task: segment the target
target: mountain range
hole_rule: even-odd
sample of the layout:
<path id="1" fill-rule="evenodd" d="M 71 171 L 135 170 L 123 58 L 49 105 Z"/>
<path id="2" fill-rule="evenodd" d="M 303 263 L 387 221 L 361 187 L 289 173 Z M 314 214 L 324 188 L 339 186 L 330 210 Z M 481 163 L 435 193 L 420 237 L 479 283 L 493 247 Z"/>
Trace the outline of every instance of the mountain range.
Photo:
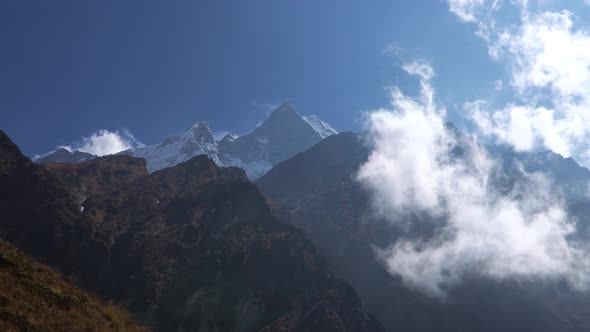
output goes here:
<path id="1" fill-rule="evenodd" d="M 474 275 L 449 290 L 448 299 L 434 298 L 406 285 L 398 276 L 393 275 L 375 254 L 375 249 L 385 249 L 408 231 L 422 236 L 434 232 L 422 223 L 423 215 L 410 216 L 412 228 L 404 230 L 374 214 L 370 192 L 356 178 L 359 169 L 368 159 L 372 149 L 362 134 L 336 131 L 316 117 L 299 115 L 288 101 L 272 112 L 266 121 L 248 134 L 215 140 L 207 124 L 199 123 L 157 145 L 125 151 L 116 155 L 100 157 L 74 151 L 60 150 L 33 163 L 22 155 L 10 139 L 0 132 L 0 238 L 65 275 L 72 284 L 119 303 L 147 328 L 168 331 L 415 331 L 427 332 L 476 331 L 590 331 L 590 297 L 556 281 L 516 280 L 492 280 Z M 554 152 L 519 152 L 502 145 L 487 145 L 482 147 L 501 165 L 501 171 L 489 180 L 501 192 L 519 184 L 527 172 L 543 171 L 553 182 L 553 190 L 562 194 L 568 214 L 577 220 L 577 237 L 590 240 L 590 201 L 588 197 L 589 170 Z M 463 134 L 449 122 L 446 128 L 459 138 Z M 452 150 L 460 157 L 461 145 Z"/>
<path id="2" fill-rule="evenodd" d="M 0 237 L 40 261 L 57 269 L 73 282 L 102 297 L 123 304 L 146 328 L 167 331 L 382 331 L 382 326 L 364 310 L 355 292 L 346 282 L 334 277 L 324 259 L 299 230 L 274 218 L 266 199 L 240 168 L 220 168 L 204 154 L 172 167 L 148 174 L 145 159 L 122 155 L 106 156 L 83 162 L 39 164 L 32 163 L 4 133 L 0 131 Z M 13 305 L 14 299 L 4 299 L 4 305 Z"/>
<path id="3" fill-rule="evenodd" d="M 244 169 L 250 179 L 255 179 L 261 176 L 278 163 L 310 147 L 324 138 L 337 133 L 335 129 L 314 115 L 302 116 L 296 112 L 291 101 L 285 101 L 274 110 L 267 119 L 252 131 L 246 134 L 239 136 L 229 133 L 220 140 L 215 140 L 212 131 L 205 122 L 199 122 L 191 126 L 181 134 L 169 136 L 160 144 L 136 148 L 121 152 L 122 154 L 146 159 L 148 172 L 152 172 L 179 164 L 199 155 L 207 155 L 220 166 L 235 166 Z M 98 157 L 88 153 L 77 151 L 70 151 L 63 148 L 36 159 L 37 163 L 58 162 L 76 162 L 90 160 Z"/>

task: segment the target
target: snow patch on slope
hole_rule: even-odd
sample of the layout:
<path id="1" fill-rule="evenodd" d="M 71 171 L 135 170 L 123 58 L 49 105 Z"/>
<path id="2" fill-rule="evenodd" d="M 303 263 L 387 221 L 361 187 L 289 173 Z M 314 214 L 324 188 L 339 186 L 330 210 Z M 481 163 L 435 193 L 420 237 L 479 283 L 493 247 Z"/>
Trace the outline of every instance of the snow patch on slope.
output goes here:
<path id="1" fill-rule="evenodd" d="M 334 135 L 338 133 L 333 127 L 320 119 L 317 116 L 313 115 L 310 115 L 301 117 L 320 135 L 322 139 L 332 135 Z"/>
<path id="2" fill-rule="evenodd" d="M 245 162 L 238 158 L 233 157 L 225 155 L 223 159 L 224 162 L 220 165 L 227 166 L 232 166 L 241 168 L 245 171 L 248 178 L 254 180 L 260 177 L 269 171 L 273 166 L 272 164 L 265 160 L 258 160 L 250 162 Z"/>

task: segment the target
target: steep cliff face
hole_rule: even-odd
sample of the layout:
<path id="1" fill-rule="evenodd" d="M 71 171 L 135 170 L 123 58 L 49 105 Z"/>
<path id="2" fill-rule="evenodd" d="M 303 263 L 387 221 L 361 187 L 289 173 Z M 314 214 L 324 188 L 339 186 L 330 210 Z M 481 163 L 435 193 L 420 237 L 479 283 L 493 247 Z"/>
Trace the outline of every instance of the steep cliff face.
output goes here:
<path id="1" fill-rule="evenodd" d="M 90 236 L 92 232 L 93 225 L 84 221 L 75 202 L 74 195 L 66 189 L 58 178 L 45 168 L 32 163 L 28 158 L 24 157 L 16 146 L 4 133 L 0 131 L 0 214 L 0 237 L 11 242 L 35 256 L 41 257 L 50 264 L 59 264 L 65 267 L 77 265 L 80 250 L 71 250 L 75 248 L 87 248 L 92 246 L 93 241 Z"/>
<path id="2" fill-rule="evenodd" d="M 122 302 L 146 323 L 163 330 L 206 330 L 240 331 L 265 330 L 379 331 L 382 327 L 365 312 L 353 289 L 345 283 L 333 277 L 311 244 L 293 227 L 282 223 L 273 217 L 263 196 L 239 168 L 221 168 L 205 156 L 196 157 L 178 165 L 148 175 L 143 160 L 125 156 L 114 156 L 73 164 L 34 165 L 22 155 L 4 134 L 0 140 L 1 215 L 11 214 L 12 219 L 0 218 L 0 230 L 5 238 L 78 279 L 83 285 L 104 296 Z"/>

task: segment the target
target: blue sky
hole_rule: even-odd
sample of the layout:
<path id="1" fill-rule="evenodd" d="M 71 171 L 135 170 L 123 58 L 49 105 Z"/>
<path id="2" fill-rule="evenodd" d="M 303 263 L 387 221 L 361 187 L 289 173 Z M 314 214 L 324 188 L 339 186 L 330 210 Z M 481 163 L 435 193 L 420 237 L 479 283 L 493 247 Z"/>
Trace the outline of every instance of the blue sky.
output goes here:
<path id="1" fill-rule="evenodd" d="M 418 56 L 430 60 L 437 69 L 436 81 L 441 99 L 458 102 L 469 96 L 488 93 L 500 72 L 497 64 L 489 60 L 485 43 L 473 34 L 473 28 L 461 22 L 451 13 L 444 1 L 276 1 L 73 1 L 4 1 L 0 5 L 0 126 L 12 137 L 26 154 L 33 155 L 76 140 L 100 129 L 114 130 L 127 128 L 143 143 L 153 144 L 197 121 L 207 121 L 214 130 L 242 133 L 254 127 L 266 114 L 265 105 L 291 98 L 300 113 L 317 115 L 340 130 L 359 130 L 359 113 L 388 104 L 388 96 L 383 87 L 394 84 L 413 89 L 416 84 L 398 69 L 401 62 Z M 382 52 L 389 44 L 404 49 L 396 56 Z"/>
<path id="2" fill-rule="evenodd" d="M 403 64 L 416 59 L 425 59 L 436 72 L 433 82 L 439 99 L 449 110 L 448 118 L 462 127 L 469 123 L 462 114 L 465 101 L 485 100 L 490 104 L 511 102 L 513 93 L 494 89 L 499 79 L 508 87 L 511 75 L 510 59 L 489 57 L 492 42 L 477 35 L 478 28 L 492 13 L 498 25 L 519 24 L 519 7 L 510 5 L 482 14 L 488 0 L 345 1 L 341 0 L 311 1 L 260 0 L 252 1 L 23 1 L 3 1 L 0 5 L 0 128 L 6 131 L 28 156 L 46 152 L 60 145 L 68 145 L 99 130 L 127 130 L 144 144 L 154 144 L 198 121 L 207 121 L 214 131 L 246 132 L 254 127 L 267 113 L 266 105 L 292 98 L 300 113 L 317 115 L 340 131 L 360 129 L 360 112 L 387 106 L 390 99 L 385 87 L 395 85 L 410 93 L 417 91 L 417 81 L 400 69 Z M 562 9 L 567 4 L 575 13 L 573 20 L 577 24 L 586 22 L 588 9 L 582 1 L 528 1 L 531 12 Z M 474 12 L 474 20 L 466 19 L 451 9 L 454 2 Z"/>

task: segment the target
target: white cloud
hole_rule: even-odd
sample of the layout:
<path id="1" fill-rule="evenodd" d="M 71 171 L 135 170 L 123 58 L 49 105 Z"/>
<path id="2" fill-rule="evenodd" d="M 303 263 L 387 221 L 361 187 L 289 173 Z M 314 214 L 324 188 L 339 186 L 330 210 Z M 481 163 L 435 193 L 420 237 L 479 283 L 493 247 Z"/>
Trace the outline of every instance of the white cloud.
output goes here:
<path id="1" fill-rule="evenodd" d="M 521 25 L 516 29 L 502 32 L 494 47 L 498 48 L 508 60 L 512 70 L 513 84 L 520 92 L 524 92 L 528 89 L 541 88 L 550 88 L 559 97 L 582 95 L 590 90 L 590 37 L 586 30 L 573 30 L 572 13 L 567 11 L 557 12 L 544 12 L 537 15 L 524 11 Z"/>
<path id="2" fill-rule="evenodd" d="M 488 41 L 490 35 L 490 31 L 495 28 L 496 23 L 492 15 L 500 8 L 502 1 L 500 0 L 448 0 L 449 10 L 457 16 L 461 21 L 474 24 L 477 28 L 477 35 Z"/>
<path id="3" fill-rule="evenodd" d="M 469 111 L 471 118 L 478 127 L 482 134 L 496 137 L 500 142 L 510 144 L 518 151 L 527 151 L 545 149 L 549 149 L 566 156 L 570 156 L 572 147 L 568 138 L 567 128 L 562 126 L 566 123 L 560 123 L 556 119 L 555 110 L 543 107 L 519 106 L 512 104 L 505 105 L 505 108 L 491 112 L 487 110 L 485 102 L 478 101 L 465 104 L 465 108 Z"/>
<path id="4" fill-rule="evenodd" d="M 478 14 L 483 9 L 485 2 L 484 0 L 448 0 L 449 6 L 450 11 L 456 15 L 462 20 L 466 22 L 476 22 Z"/>
<path id="5" fill-rule="evenodd" d="M 90 153 L 99 156 L 109 155 L 113 154 L 136 147 L 140 147 L 144 145 L 136 140 L 134 136 L 126 130 L 120 131 L 110 131 L 102 129 L 96 132 L 87 137 L 82 138 L 80 142 L 65 146 L 61 146 L 58 148 L 64 148 L 70 151 L 80 151 Z"/>
<path id="6" fill-rule="evenodd" d="M 545 11 L 533 10 L 529 1 L 508 1 L 506 5 L 515 5 L 520 15 L 518 23 L 501 27 L 496 26 L 493 15 L 489 16 L 482 12 L 474 12 L 475 20 L 490 28 L 487 40 L 491 57 L 506 64 L 511 76 L 510 84 L 513 89 L 515 99 L 508 104 L 498 108 L 482 107 L 471 113 L 482 134 L 495 137 L 502 142 L 511 144 L 520 150 L 550 149 L 567 157 L 571 156 L 584 165 L 590 165 L 590 126 L 585 125 L 590 122 L 590 30 L 574 24 L 574 14 L 569 11 Z M 456 10 L 451 1 L 448 8 L 463 20 L 463 15 Z"/>
<path id="7" fill-rule="evenodd" d="M 382 55 L 392 55 L 397 57 L 402 53 L 403 49 L 402 47 L 396 44 L 389 44 L 381 51 Z"/>
<path id="8" fill-rule="evenodd" d="M 586 288 L 589 269 L 585 251 L 568 238 L 576 226 L 569 221 L 558 197 L 554 196 L 550 181 L 540 173 L 527 173 L 521 169 L 522 180 L 509 192 L 499 193 L 492 184 L 492 177 L 498 175 L 499 167 L 477 143 L 475 137 L 459 137 L 445 127 L 445 110 L 434 102 L 434 91 L 429 81 L 434 73 L 425 62 L 416 62 L 403 67 L 410 73 L 418 76 L 421 81 L 421 94 L 414 98 L 406 96 L 398 89 L 391 89 L 392 104 L 390 109 L 381 109 L 367 114 L 366 123 L 373 149 L 368 161 L 359 169 L 358 178 L 372 193 L 374 207 L 381 216 L 395 222 L 402 220 L 404 215 L 417 212 L 431 216 L 432 223 L 440 223 L 434 238 L 407 238 L 378 253 L 392 273 L 401 276 L 404 282 L 432 295 L 444 296 L 446 288 L 460 282 L 465 275 L 477 275 L 501 280 L 509 278 L 532 279 L 565 279 L 575 287 Z M 458 144 L 464 149 L 463 157 L 458 157 L 453 152 Z"/>

